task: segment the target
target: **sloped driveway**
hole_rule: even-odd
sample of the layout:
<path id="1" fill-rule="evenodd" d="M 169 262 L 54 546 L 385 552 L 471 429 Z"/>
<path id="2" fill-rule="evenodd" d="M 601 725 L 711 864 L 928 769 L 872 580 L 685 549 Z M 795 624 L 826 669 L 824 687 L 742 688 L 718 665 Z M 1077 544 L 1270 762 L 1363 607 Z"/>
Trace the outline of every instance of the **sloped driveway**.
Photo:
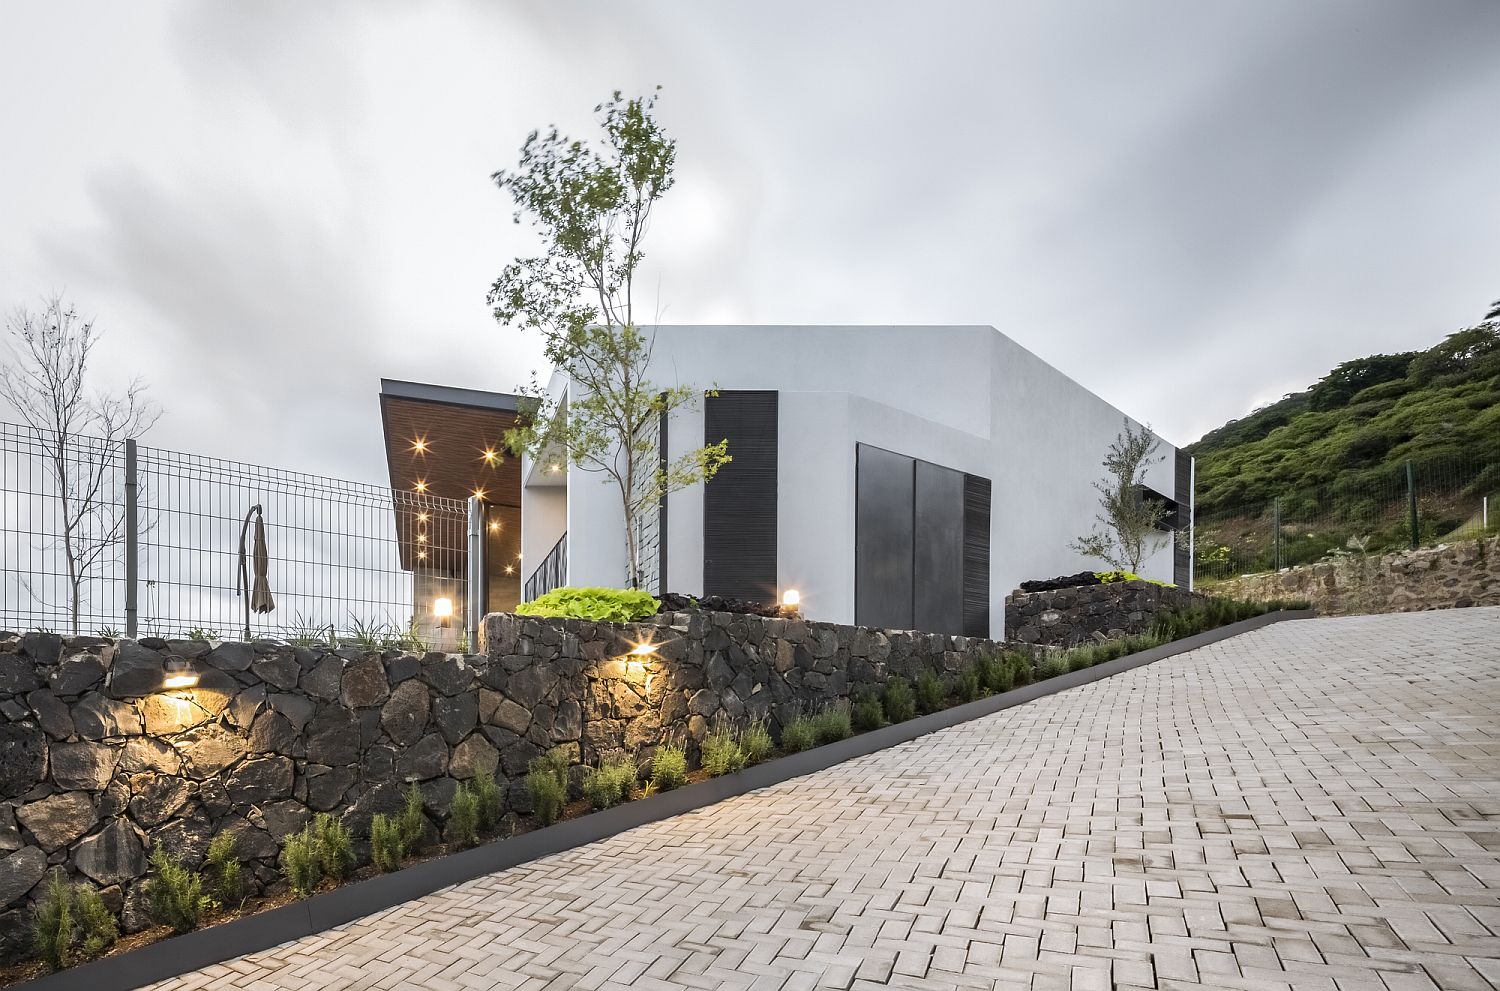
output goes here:
<path id="1" fill-rule="evenodd" d="M 331 989 L 1026 988 L 1488 988 L 1500 981 L 1500 608 L 1284 623 L 1009 710 L 838 767 L 418 899 L 347 926 L 157 985 L 164 989 Z"/>

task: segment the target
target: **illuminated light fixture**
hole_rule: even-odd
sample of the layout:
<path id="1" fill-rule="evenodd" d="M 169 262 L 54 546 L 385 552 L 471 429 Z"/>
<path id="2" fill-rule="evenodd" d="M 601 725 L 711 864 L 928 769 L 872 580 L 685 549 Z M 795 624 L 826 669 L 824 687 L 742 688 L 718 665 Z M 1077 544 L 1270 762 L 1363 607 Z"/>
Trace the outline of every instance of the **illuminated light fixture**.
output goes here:
<path id="1" fill-rule="evenodd" d="M 483 500 L 486 494 L 484 489 L 480 488 L 474 489 L 472 494 L 475 499 Z"/>
<path id="2" fill-rule="evenodd" d="M 629 654 L 636 657 L 653 656 L 657 653 L 657 645 L 647 642 L 635 643 Z"/>
<path id="3" fill-rule="evenodd" d="M 445 596 L 435 598 L 433 602 L 433 614 L 441 628 L 448 628 L 453 615 L 453 602 L 451 598 Z"/>
<path id="4" fill-rule="evenodd" d="M 427 513 L 423 512 L 417 515 L 418 522 L 427 522 L 429 517 Z"/>
<path id="5" fill-rule="evenodd" d="M 788 609 L 795 611 L 800 607 L 800 592 L 795 589 L 786 589 L 782 596 L 782 605 Z"/>
<path id="6" fill-rule="evenodd" d="M 426 533 L 421 533 L 423 534 L 418 534 L 416 539 L 420 543 L 425 543 L 428 539 Z"/>
<path id="7" fill-rule="evenodd" d="M 498 532 L 501 528 L 501 523 L 498 521 L 491 521 L 488 525 L 490 530 L 493 532 Z"/>
<path id="8" fill-rule="evenodd" d="M 493 448 L 486 448 L 483 452 L 483 460 L 490 465 L 494 465 L 498 458 L 498 454 Z"/>
<path id="9" fill-rule="evenodd" d="M 426 560 L 427 554 L 425 550 L 418 552 L 417 556 L 418 560 Z"/>
<path id="10" fill-rule="evenodd" d="M 504 569 L 505 574 L 513 574 L 515 570 L 514 566 L 508 564 Z"/>
<path id="11" fill-rule="evenodd" d="M 195 687 L 199 682 L 200 678 L 188 660 L 184 658 L 169 658 L 165 661 L 163 688 L 168 689 L 179 689 Z"/>
<path id="12" fill-rule="evenodd" d="M 550 466 L 549 471 L 553 473 L 561 472 L 561 464 L 555 463 Z"/>
<path id="13" fill-rule="evenodd" d="M 425 454 L 428 449 L 428 444 L 425 437 L 419 437 L 414 439 L 411 445 L 411 450 L 417 454 Z"/>
<path id="14" fill-rule="evenodd" d="M 419 493 L 425 493 L 427 489 L 427 483 L 422 479 L 418 479 L 413 486 L 415 491 Z"/>

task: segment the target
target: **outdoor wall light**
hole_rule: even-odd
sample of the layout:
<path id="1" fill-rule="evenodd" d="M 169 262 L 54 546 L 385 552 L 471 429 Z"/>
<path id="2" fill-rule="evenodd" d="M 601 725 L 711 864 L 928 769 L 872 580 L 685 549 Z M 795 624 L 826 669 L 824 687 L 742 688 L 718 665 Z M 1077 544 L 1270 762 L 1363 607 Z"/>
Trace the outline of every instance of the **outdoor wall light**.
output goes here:
<path id="1" fill-rule="evenodd" d="M 783 592 L 782 599 L 782 606 L 786 609 L 794 612 L 799 610 L 800 606 L 800 592 L 795 589 L 788 589 Z"/>
<path id="2" fill-rule="evenodd" d="M 189 661 L 184 658 L 171 657 L 166 659 L 164 666 L 164 675 L 163 688 L 168 689 L 179 689 L 195 687 L 199 682 L 200 678 Z"/>
<path id="3" fill-rule="evenodd" d="M 561 471 L 561 465 L 556 463 L 555 463 L 550 466 L 549 471 L 556 473 Z"/>
<path id="4" fill-rule="evenodd" d="M 491 532 L 496 532 L 500 531 L 501 527 L 501 523 L 498 521 L 491 521 L 488 525 Z"/>
<path id="5" fill-rule="evenodd" d="M 480 500 L 484 499 L 486 494 L 485 490 L 481 488 L 475 488 L 472 493 L 473 497 Z"/>
<path id="6" fill-rule="evenodd" d="M 483 459 L 487 464 L 494 465 L 499 455 L 494 449 L 486 448 L 483 452 Z"/>
<path id="7" fill-rule="evenodd" d="M 412 441 L 411 449 L 414 453 L 423 454 L 428 450 L 428 445 L 425 437 L 418 437 Z"/>
<path id="8" fill-rule="evenodd" d="M 423 523 L 427 522 L 430 516 L 425 512 L 417 514 L 417 521 Z"/>
<path id="9" fill-rule="evenodd" d="M 433 615 L 438 620 L 440 628 L 448 628 L 453 615 L 453 600 L 448 597 L 439 597 L 433 600 Z"/>
<path id="10" fill-rule="evenodd" d="M 415 491 L 419 493 L 425 493 L 427 489 L 427 483 L 423 479 L 418 479 L 413 486 Z"/>
<path id="11" fill-rule="evenodd" d="M 629 655 L 639 657 L 654 656 L 657 652 L 657 645 L 647 642 L 635 643 Z"/>

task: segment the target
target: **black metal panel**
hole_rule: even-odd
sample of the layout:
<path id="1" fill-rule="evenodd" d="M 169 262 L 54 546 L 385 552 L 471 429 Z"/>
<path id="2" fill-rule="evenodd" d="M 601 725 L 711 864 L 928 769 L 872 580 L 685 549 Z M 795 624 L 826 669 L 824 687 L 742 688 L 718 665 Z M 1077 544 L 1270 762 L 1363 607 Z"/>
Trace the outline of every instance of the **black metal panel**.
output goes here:
<path id="1" fill-rule="evenodd" d="M 964 473 L 919 460 L 915 462 L 913 557 L 913 627 L 926 632 L 961 635 L 963 623 Z"/>
<path id="2" fill-rule="evenodd" d="M 767 602 L 777 600 L 777 504 L 778 394 L 774 391 L 724 391 L 705 400 L 705 444 L 727 440 L 731 459 L 704 488 L 704 593 Z"/>
<path id="3" fill-rule="evenodd" d="M 914 459 L 859 443 L 857 450 L 855 620 L 858 625 L 889 629 L 913 629 L 913 569 Z"/>
<path id="4" fill-rule="evenodd" d="M 1176 510 L 1174 516 L 1174 528 L 1185 535 L 1189 528 L 1192 499 L 1192 480 L 1191 457 L 1178 449 L 1175 460 L 1174 473 Z M 1173 562 L 1174 568 L 1174 584 L 1182 588 L 1189 587 L 1192 567 L 1191 554 L 1186 539 L 1177 540 L 1174 532 Z"/>
<path id="5" fill-rule="evenodd" d="M 963 500 L 963 632 L 966 636 L 986 638 L 990 637 L 990 543 L 991 521 L 991 483 L 989 479 L 965 474 Z"/>

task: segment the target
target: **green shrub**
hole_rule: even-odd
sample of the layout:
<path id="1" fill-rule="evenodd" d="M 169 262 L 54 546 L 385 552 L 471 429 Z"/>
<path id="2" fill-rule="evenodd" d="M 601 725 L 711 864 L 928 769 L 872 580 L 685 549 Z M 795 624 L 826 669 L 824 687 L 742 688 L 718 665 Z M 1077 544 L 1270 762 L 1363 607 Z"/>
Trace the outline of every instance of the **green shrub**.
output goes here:
<path id="1" fill-rule="evenodd" d="M 557 821 L 566 805 L 568 790 L 568 755 L 560 748 L 555 748 L 529 762 L 525 785 L 537 819 L 545 826 Z"/>
<path id="2" fill-rule="evenodd" d="M 811 749 L 817 743 L 817 729 L 813 717 L 799 715 L 791 720 L 783 727 L 781 737 L 781 748 L 788 753 L 796 753 Z"/>
<path id="3" fill-rule="evenodd" d="M 397 821 L 401 837 L 403 853 L 408 855 L 420 851 L 425 844 L 428 833 L 429 825 L 425 812 L 425 803 L 423 794 L 417 782 L 410 782 L 406 791 L 403 808 Z"/>
<path id="4" fill-rule="evenodd" d="M 223 831 L 211 841 L 205 855 L 205 866 L 208 870 L 215 899 L 222 905 L 236 904 L 240 899 L 241 889 L 241 864 L 236 854 L 236 843 L 234 835 Z"/>
<path id="5" fill-rule="evenodd" d="M 972 702 L 982 697 L 985 693 L 985 683 L 984 678 L 977 664 L 971 663 L 959 672 L 954 683 L 954 693 L 960 702 Z"/>
<path id="6" fill-rule="evenodd" d="M 636 782 L 637 770 L 633 760 L 627 757 L 621 757 L 604 762 L 597 768 L 592 768 L 587 771 L 582 783 L 583 793 L 594 809 L 605 809 L 629 800 Z"/>
<path id="7" fill-rule="evenodd" d="M 712 778 L 741 770 L 746 766 L 747 756 L 736 736 L 722 720 L 703 742 L 701 749 L 701 763 L 703 768 Z"/>
<path id="8" fill-rule="evenodd" d="M 995 687 L 998 680 L 1001 667 L 1000 661 L 994 656 L 985 654 L 974 658 L 968 665 L 978 680 L 981 695 L 994 694 L 999 690 Z"/>
<path id="9" fill-rule="evenodd" d="M 340 820 L 327 812 L 317 814 L 314 820 L 320 866 L 323 875 L 336 881 L 343 881 L 352 873 L 357 861 L 350 832 Z"/>
<path id="10" fill-rule="evenodd" d="M 108 908 L 98 890 L 90 885 L 84 884 L 76 887 L 75 894 L 80 927 L 83 937 L 82 949 L 85 956 L 91 957 L 96 956 L 109 948 L 119 936 L 119 927 L 114 915 Z"/>
<path id="11" fill-rule="evenodd" d="M 294 896 L 300 900 L 310 896 L 322 879 L 322 867 L 318 841 L 313 823 L 308 823 L 302 831 L 287 838 L 283 846 L 281 870 Z"/>
<path id="12" fill-rule="evenodd" d="M 760 763 L 770 756 L 775 747 L 764 717 L 751 720 L 739 734 L 738 740 L 740 748 L 745 754 L 747 765 Z"/>
<path id="13" fill-rule="evenodd" d="M 669 791 L 683 785 L 686 781 L 687 763 L 685 750 L 681 747 L 670 744 L 662 744 L 656 751 L 653 757 L 650 784 L 655 791 Z"/>
<path id="14" fill-rule="evenodd" d="M 936 712 L 944 708 L 949 694 L 948 687 L 944 679 L 935 672 L 928 670 L 920 673 L 915 680 L 915 692 L 917 708 L 924 714 Z"/>
<path id="15" fill-rule="evenodd" d="M 852 735 L 850 704 L 841 701 L 830 705 L 812 719 L 816 744 L 823 745 L 845 739 Z"/>
<path id="16" fill-rule="evenodd" d="M 159 844 L 152 847 L 149 862 L 152 872 L 146 881 L 150 915 L 157 923 L 169 926 L 176 933 L 186 933 L 198 927 L 204 914 L 213 906 L 212 898 L 203 893 L 201 875 L 186 869 Z"/>
<path id="17" fill-rule="evenodd" d="M 1010 677 L 1011 687 L 1021 687 L 1031 684 L 1037 677 L 1036 670 L 1031 657 L 1027 652 L 1020 650 L 1009 650 L 1002 657 L 1002 662 L 1006 671 Z"/>
<path id="18" fill-rule="evenodd" d="M 69 965 L 71 948 L 74 936 L 74 925 L 72 917 L 72 892 L 60 868 L 54 868 L 50 875 L 46 890 L 33 909 L 32 918 L 32 941 L 35 954 L 53 970 L 59 970 Z"/>
<path id="19" fill-rule="evenodd" d="M 386 872 L 398 870 L 401 866 L 406 850 L 402 829 L 399 821 L 379 812 L 371 818 L 370 835 L 373 861 L 379 870 Z"/>
<path id="20" fill-rule="evenodd" d="M 1036 680 L 1046 680 L 1063 674 L 1068 671 L 1068 663 L 1062 655 L 1055 653 L 1051 653 L 1036 667 Z"/>
<path id="21" fill-rule="evenodd" d="M 1096 661 L 1096 657 L 1101 656 L 1099 651 L 1092 647 L 1080 647 L 1067 651 L 1064 655 L 1068 671 L 1076 671 L 1090 668 Z"/>
<path id="22" fill-rule="evenodd" d="M 904 678 L 891 678 L 886 683 L 883 694 L 883 714 L 891 723 L 900 723 L 914 718 L 916 714 L 916 701 L 910 684 Z"/>
<path id="23" fill-rule="evenodd" d="M 480 812 L 478 797 L 470 789 L 467 783 L 460 783 L 451 802 L 447 821 L 446 838 L 449 843 L 462 847 L 474 846 L 478 840 Z"/>
<path id="24" fill-rule="evenodd" d="M 498 826 L 503 810 L 502 793 L 493 775 L 477 770 L 469 782 L 469 790 L 476 800 L 479 831 L 487 835 Z"/>
<path id="25" fill-rule="evenodd" d="M 621 589 L 590 587 L 562 587 L 551 591 L 529 602 L 520 604 L 515 610 L 516 614 L 626 623 L 653 616 L 660 608 L 660 601 L 640 589 Z"/>
<path id="26" fill-rule="evenodd" d="M 858 732 L 866 732 L 886 726 L 882 704 L 879 699 L 873 696 L 867 696 L 855 702 L 851 710 L 851 724 L 853 729 Z"/>

